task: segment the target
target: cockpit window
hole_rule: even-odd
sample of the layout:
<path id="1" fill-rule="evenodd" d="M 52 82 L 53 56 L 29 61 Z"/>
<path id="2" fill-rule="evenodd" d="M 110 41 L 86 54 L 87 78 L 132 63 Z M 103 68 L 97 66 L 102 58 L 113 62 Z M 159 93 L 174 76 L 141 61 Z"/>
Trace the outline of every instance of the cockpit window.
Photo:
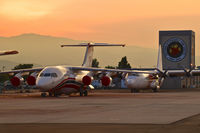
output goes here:
<path id="1" fill-rule="evenodd" d="M 57 77 L 57 74 L 55 73 L 51 73 L 51 77 Z"/>
<path id="2" fill-rule="evenodd" d="M 46 73 L 45 72 L 44 77 L 50 77 L 52 75 L 50 73 Z"/>
<path id="3" fill-rule="evenodd" d="M 42 73 L 41 72 L 40 77 L 57 77 L 57 74 L 55 73 Z"/>
<path id="4" fill-rule="evenodd" d="M 44 75 L 44 73 L 42 73 L 41 72 L 40 77 L 43 77 Z"/>

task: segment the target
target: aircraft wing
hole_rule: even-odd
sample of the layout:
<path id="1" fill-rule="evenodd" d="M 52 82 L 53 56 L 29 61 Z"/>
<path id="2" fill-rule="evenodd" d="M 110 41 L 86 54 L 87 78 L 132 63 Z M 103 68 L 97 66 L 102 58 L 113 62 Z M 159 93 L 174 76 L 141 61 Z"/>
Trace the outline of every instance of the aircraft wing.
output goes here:
<path id="1" fill-rule="evenodd" d="M 115 69 L 100 68 L 86 67 L 66 67 L 69 69 L 73 71 L 87 71 L 102 72 L 118 72 L 125 73 L 140 74 L 159 74 L 163 75 L 165 72 L 162 72 L 156 69 L 154 70 L 145 71 L 139 70 L 131 70 Z M 168 70 L 166 71 L 166 76 L 173 77 L 188 76 L 200 76 L 200 70 L 196 69 L 190 71 L 182 70 Z"/>
<path id="2" fill-rule="evenodd" d="M 0 72 L 0 74 L 5 74 L 8 73 L 6 74 L 11 73 L 18 73 L 31 72 L 40 71 L 45 67 L 41 68 L 43 67 L 39 68 L 36 68 L 24 69 L 13 70 Z"/>
<path id="3" fill-rule="evenodd" d="M 186 74 L 187 73 L 183 70 L 168 70 L 167 73 L 168 76 L 171 77 L 185 76 Z"/>
<path id="4" fill-rule="evenodd" d="M 101 73 L 108 72 L 118 72 L 125 73 L 144 74 L 144 73 L 147 74 L 158 74 L 159 72 L 155 70 L 156 71 L 145 71 L 131 70 L 115 69 L 98 68 L 89 67 L 75 66 L 74 66 L 63 66 L 67 69 L 75 73 L 79 71 L 90 71 L 95 73 L 96 72 L 103 72 Z M 39 72 L 45 68 L 43 67 L 38 67 L 40 68 L 36 68 L 24 69 L 12 70 L 0 72 L 0 74 L 11 74 L 16 73 L 14 74 L 18 73 L 33 72 Z"/>
<path id="5" fill-rule="evenodd" d="M 194 70 L 191 72 L 192 76 L 200 76 L 200 70 Z"/>
<path id="6" fill-rule="evenodd" d="M 170 77 L 187 76 L 200 76 L 200 70 L 199 69 L 196 69 L 192 70 L 168 70 L 167 75 Z"/>
<path id="7" fill-rule="evenodd" d="M 132 73 L 139 74 L 143 73 L 148 74 L 158 74 L 159 72 L 155 70 L 156 71 L 146 71 L 132 70 L 117 69 L 113 69 L 101 68 L 87 67 L 65 67 L 72 71 L 87 71 L 102 72 L 115 72 L 128 73 Z"/>
<path id="8" fill-rule="evenodd" d="M 158 69 L 146 71 L 138 70 L 132 70 L 116 69 L 99 68 L 90 67 L 74 66 L 65 66 L 65 68 L 75 72 L 78 71 L 85 71 L 102 72 L 117 72 L 124 73 L 141 74 L 159 74 L 162 73 L 157 70 Z M 200 70 L 196 69 L 194 70 L 189 71 L 183 70 L 167 70 L 167 71 L 166 75 L 170 77 L 187 76 L 200 76 Z M 44 69 L 44 67 L 41 67 L 37 68 L 25 69 L 13 70 L 0 72 L 0 74 L 11 73 L 16 73 L 33 72 L 38 71 L 38 72 Z"/>

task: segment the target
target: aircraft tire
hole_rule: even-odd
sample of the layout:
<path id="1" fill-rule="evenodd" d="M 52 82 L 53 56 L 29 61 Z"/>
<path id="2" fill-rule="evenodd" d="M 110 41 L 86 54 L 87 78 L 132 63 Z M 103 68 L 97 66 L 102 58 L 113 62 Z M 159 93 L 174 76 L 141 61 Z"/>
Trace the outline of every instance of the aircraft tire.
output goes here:
<path id="1" fill-rule="evenodd" d="M 60 95 L 55 93 L 54 92 L 54 97 L 58 97 Z"/>
<path id="2" fill-rule="evenodd" d="M 84 92 L 84 96 L 88 96 L 88 91 L 86 89 Z"/>
<path id="3" fill-rule="evenodd" d="M 131 93 L 134 93 L 134 89 L 131 88 Z"/>
<path id="4" fill-rule="evenodd" d="M 83 92 L 81 90 L 80 95 L 81 96 L 83 96 Z"/>
<path id="5" fill-rule="evenodd" d="M 49 97 L 52 97 L 53 95 L 50 91 L 49 93 Z"/>
<path id="6" fill-rule="evenodd" d="M 41 92 L 41 97 L 46 97 L 46 93 L 44 91 L 42 94 Z"/>
<path id="7" fill-rule="evenodd" d="M 151 90 L 154 92 L 158 92 L 158 90 L 159 89 L 155 88 Z"/>
<path id="8" fill-rule="evenodd" d="M 139 91 L 137 89 L 133 88 L 131 89 L 131 93 L 138 93 Z"/>

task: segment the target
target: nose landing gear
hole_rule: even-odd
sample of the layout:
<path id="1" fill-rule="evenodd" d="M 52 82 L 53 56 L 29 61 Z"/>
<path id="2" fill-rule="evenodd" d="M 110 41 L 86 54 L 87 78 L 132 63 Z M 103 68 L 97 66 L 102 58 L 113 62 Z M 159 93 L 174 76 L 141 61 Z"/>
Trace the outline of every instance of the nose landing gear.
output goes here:
<path id="1" fill-rule="evenodd" d="M 46 97 L 47 95 L 44 91 L 42 94 L 41 92 L 41 97 Z"/>
<path id="2" fill-rule="evenodd" d="M 140 91 L 138 89 L 132 88 L 131 89 L 131 93 L 138 93 Z"/>

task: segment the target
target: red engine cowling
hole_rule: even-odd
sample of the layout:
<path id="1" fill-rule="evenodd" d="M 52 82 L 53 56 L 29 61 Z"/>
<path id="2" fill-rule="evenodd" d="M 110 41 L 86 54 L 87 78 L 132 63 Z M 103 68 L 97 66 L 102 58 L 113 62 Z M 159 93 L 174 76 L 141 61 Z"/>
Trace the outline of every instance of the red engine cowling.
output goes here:
<path id="1" fill-rule="evenodd" d="M 27 84 L 31 86 L 36 85 L 36 77 L 31 75 L 27 77 Z"/>
<path id="2" fill-rule="evenodd" d="M 14 77 L 10 79 L 11 84 L 16 87 L 20 86 L 21 84 L 24 80 L 20 75 L 15 75 Z"/>
<path id="3" fill-rule="evenodd" d="M 39 73 L 36 72 L 32 73 L 32 74 L 28 76 L 26 80 L 28 85 L 32 86 L 36 85 L 36 79 L 38 74 Z"/>
<path id="4" fill-rule="evenodd" d="M 109 86 L 111 84 L 112 80 L 113 79 L 109 76 L 103 76 L 101 79 L 101 81 L 102 85 L 107 86 Z"/>
<path id="5" fill-rule="evenodd" d="M 86 75 L 82 78 L 82 83 L 85 85 L 90 85 L 92 81 L 92 78 L 90 76 Z"/>

